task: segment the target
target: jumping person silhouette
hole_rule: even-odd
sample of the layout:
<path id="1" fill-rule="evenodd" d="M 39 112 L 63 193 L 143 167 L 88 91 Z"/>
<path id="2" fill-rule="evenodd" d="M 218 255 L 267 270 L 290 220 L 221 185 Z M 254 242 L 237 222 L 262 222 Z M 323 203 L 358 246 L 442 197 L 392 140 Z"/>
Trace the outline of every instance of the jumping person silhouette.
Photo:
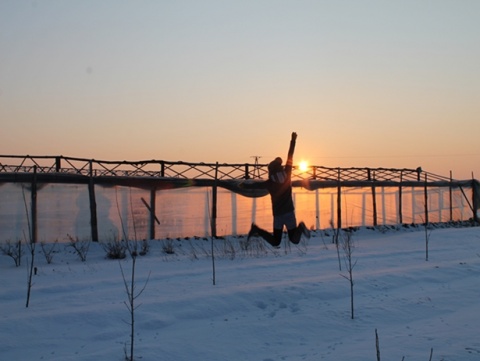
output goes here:
<path id="1" fill-rule="evenodd" d="M 290 241 L 295 244 L 299 243 L 302 235 L 310 239 L 310 232 L 303 222 L 297 224 L 294 205 L 292 197 L 292 188 L 291 179 L 293 160 L 293 155 L 296 142 L 297 134 L 293 131 L 291 138 L 286 164 L 282 167 L 282 159 L 278 157 L 268 164 L 268 172 L 269 176 L 268 180 L 261 182 L 249 184 L 247 188 L 258 188 L 267 189 L 271 197 L 273 218 L 273 235 L 269 232 L 259 227 L 253 223 L 248 234 L 248 239 L 254 236 L 260 236 L 275 248 L 280 245 L 284 226 L 286 227 Z"/>

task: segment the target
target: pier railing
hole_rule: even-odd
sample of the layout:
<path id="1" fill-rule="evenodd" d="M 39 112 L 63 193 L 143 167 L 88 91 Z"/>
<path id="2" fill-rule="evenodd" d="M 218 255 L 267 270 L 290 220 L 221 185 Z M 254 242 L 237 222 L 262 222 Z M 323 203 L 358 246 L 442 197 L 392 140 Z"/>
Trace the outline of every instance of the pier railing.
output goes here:
<path id="1" fill-rule="evenodd" d="M 74 176 L 113 177 L 154 177 L 184 179 L 217 179 L 221 180 L 238 179 L 260 179 L 268 177 L 267 164 L 239 163 L 235 164 L 217 163 L 195 163 L 180 161 L 148 160 L 132 161 L 112 161 L 60 156 L 0 155 L 0 176 L 8 174 L 33 173 L 35 167 L 37 174 L 66 174 Z M 423 181 L 426 173 L 430 181 L 444 181 L 448 178 L 425 172 L 420 168 L 412 169 L 377 168 L 333 168 L 313 165 L 304 170 L 294 164 L 292 178 L 294 180 L 303 180 L 307 179 L 323 181 L 348 182 L 365 181 L 388 182 L 418 182 Z"/>

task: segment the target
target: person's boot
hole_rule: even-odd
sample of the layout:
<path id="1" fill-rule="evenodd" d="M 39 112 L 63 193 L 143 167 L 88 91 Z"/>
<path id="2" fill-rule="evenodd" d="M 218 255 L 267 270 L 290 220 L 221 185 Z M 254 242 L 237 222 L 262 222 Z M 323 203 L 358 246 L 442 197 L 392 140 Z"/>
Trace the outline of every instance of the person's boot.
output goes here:
<path id="1" fill-rule="evenodd" d="M 305 223 L 303 221 L 299 223 L 299 227 L 301 230 L 303 235 L 308 239 L 310 239 L 311 235 L 311 234 L 310 230 L 306 227 Z"/>
<path id="2" fill-rule="evenodd" d="M 276 248 L 279 247 L 281 239 L 277 240 L 275 238 L 272 234 L 265 230 L 252 223 L 252 225 L 247 237 L 247 241 L 249 241 L 251 237 L 255 237 L 258 236 L 262 238 L 266 241 L 272 246 Z"/>
<path id="3" fill-rule="evenodd" d="M 257 226 L 253 223 L 252 222 L 251 228 L 249 232 L 247 237 L 247 241 L 250 240 L 251 237 L 258 236 L 259 234 L 258 230 L 259 230 L 258 226 Z"/>

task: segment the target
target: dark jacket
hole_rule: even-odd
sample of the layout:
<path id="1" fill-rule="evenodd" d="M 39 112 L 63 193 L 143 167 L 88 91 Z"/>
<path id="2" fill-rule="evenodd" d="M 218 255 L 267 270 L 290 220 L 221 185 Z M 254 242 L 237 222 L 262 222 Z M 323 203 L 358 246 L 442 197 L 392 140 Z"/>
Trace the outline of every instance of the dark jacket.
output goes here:
<path id="1" fill-rule="evenodd" d="M 285 167 L 281 167 L 271 170 L 269 168 L 269 179 L 265 181 L 265 185 L 271 197 L 273 216 L 282 215 L 294 211 L 294 206 L 292 196 L 292 190 L 291 179 L 293 160 L 293 155 L 295 147 L 295 141 L 291 140 Z"/>

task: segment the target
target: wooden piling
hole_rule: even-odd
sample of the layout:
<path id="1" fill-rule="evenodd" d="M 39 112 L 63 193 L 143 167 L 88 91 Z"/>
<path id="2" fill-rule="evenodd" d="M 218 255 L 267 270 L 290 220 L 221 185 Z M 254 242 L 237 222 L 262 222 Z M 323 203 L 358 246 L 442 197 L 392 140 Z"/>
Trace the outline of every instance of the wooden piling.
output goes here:
<path id="1" fill-rule="evenodd" d="M 60 172 L 61 168 L 61 157 L 57 156 L 56 158 L 55 156 L 55 168 L 56 172 Z"/>
<path id="2" fill-rule="evenodd" d="M 33 243 L 37 243 L 38 230 L 37 221 L 37 166 L 35 165 L 34 164 L 33 171 L 31 189 L 31 237 L 30 242 Z"/>
<path id="3" fill-rule="evenodd" d="M 215 173 L 215 179 L 214 183 L 212 187 L 212 205 L 211 226 L 211 233 L 213 238 L 217 237 L 216 221 L 217 215 L 217 190 L 218 170 L 218 162 L 216 162 Z"/>
<path id="4" fill-rule="evenodd" d="M 424 190 L 424 194 L 425 212 L 425 224 L 427 227 L 429 223 L 428 206 L 428 190 L 427 179 L 427 175 L 425 172 Z"/>
<path id="5" fill-rule="evenodd" d="M 341 229 L 342 225 L 342 221 L 341 202 L 341 171 L 339 167 L 338 169 L 338 177 L 337 196 L 337 229 Z"/>
<path id="6" fill-rule="evenodd" d="M 472 190 L 472 198 L 473 218 L 474 222 L 479 223 L 478 210 L 480 209 L 480 205 L 479 202 L 480 196 L 478 193 L 479 189 L 478 182 L 473 177 L 473 172 L 472 174 L 472 182 L 471 186 Z"/>
<path id="7" fill-rule="evenodd" d="M 450 175 L 449 194 L 449 209 L 450 221 L 453 221 L 453 189 L 452 185 L 453 179 L 452 171 L 450 171 Z"/>
<path id="8" fill-rule="evenodd" d="M 98 233 L 97 210 L 96 202 L 95 189 L 93 171 L 93 166 L 92 161 L 90 161 L 88 191 L 89 189 L 90 212 L 91 233 L 91 237 L 93 242 L 99 242 Z"/>
<path id="9" fill-rule="evenodd" d="M 149 233 L 150 239 L 155 239 L 155 223 L 159 225 L 160 225 L 160 221 L 159 220 L 156 216 L 156 190 L 154 187 L 152 190 L 151 188 L 150 199 L 150 205 L 142 196 L 141 200 L 142 202 L 149 212 Z"/>
<path id="10" fill-rule="evenodd" d="M 399 193 L 399 203 L 398 207 L 399 217 L 399 224 L 403 224 L 403 206 L 402 195 L 403 197 L 402 190 L 402 184 L 403 176 L 403 172 L 404 171 L 400 172 Z"/>
<path id="11" fill-rule="evenodd" d="M 371 190 L 372 194 L 372 198 L 373 216 L 373 225 L 376 226 L 378 225 L 377 214 L 377 210 L 376 193 L 375 176 L 375 172 L 373 172 L 373 176 L 372 174 L 371 176 L 370 169 L 368 169 L 368 177 L 372 182 Z"/>
<path id="12" fill-rule="evenodd" d="M 153 188 L 150 191 L 150 210 L 149 208 L 150 214 L 150 239 L 155 239 L 155 224 L 156 220 L 158 223 L 158 219 L 156 217 L 156 190 L 157 189 Z"/>

